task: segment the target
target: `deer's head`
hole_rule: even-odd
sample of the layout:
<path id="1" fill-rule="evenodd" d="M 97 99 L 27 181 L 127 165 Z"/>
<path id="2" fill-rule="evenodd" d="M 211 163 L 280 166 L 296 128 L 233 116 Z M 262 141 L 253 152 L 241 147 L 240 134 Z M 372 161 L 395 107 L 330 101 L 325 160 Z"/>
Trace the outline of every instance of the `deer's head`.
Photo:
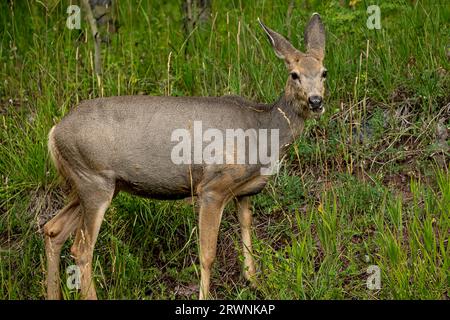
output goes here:
<path id="1" fill-rule="evenodd" d="M 323 64 L 325 49 L 325 30 L 320 18 L 319 14 L 315 13 L 312 16 L 305 30 L 306 54 L 293 47 L 291 43 L 282 36 L 269 28 L 259 21 L 260 24 L 266 33 L 272 45 L 276 55 L 280 58 L 284 60 L 289 74 L 285 90 L 286 98 L 293 102 L 297 109 L 300 109 L 295 111 L 304 115 L 321 115 L 325 110 L 323 105 L 324 89 L 327 71 Z"/>

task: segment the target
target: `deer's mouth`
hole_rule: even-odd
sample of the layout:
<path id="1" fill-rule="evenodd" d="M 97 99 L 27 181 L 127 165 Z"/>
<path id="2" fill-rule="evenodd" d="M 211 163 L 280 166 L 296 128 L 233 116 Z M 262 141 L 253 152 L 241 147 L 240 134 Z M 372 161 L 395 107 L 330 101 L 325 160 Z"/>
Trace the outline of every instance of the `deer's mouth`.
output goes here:
<path id="1" fill-rule="evenodd" d="M 323 99 L 321 96 L 317 95 L 313 95 L 308 98 L 308 102 L 311 113 L 312 112 L 319 115 L 323 113 L 324 112 L 323 103 Z"/>
<path id="2" fill-rule="evenodd" d="M 321 105 L 315 106 L 310 106 L 310 111 L 315 115 L 322 115 L 325 111 L 325 109 L 322 104 Z"/>

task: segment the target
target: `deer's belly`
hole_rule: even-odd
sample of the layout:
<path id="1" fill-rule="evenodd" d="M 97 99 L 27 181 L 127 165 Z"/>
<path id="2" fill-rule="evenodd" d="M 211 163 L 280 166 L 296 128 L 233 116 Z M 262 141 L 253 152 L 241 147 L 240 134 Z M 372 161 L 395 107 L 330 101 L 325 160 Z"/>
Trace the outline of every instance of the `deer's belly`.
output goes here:
<path id="1" fill-rule="evenodd" d="M 137 165 L 129 162 L 127 167 L 120 166 L 114 168 L 116 185 L 118 190 L 123 190 L 130 193 L 150 198 L 161 199 L 180 199 L 188 197 L 196 193 L 196 186 L 201 179 L 203 170 L 202 166 L 175 165 L 168 161 L 164 161 L 161 159 L 158 161 L 152 161 L 143 165 Z"/>
<path id="2" fill-rule="evenodd" d="M 116 180 L 116 187 L 118 191 L 124 191 L 136 195 L 143 197 L 164 200 L 171 200 L 182 199 L 191 196 L 191 190 L 186 185 L 180 184 L 174 184 L 154 183 L 150 186 L 147 182 Z"/>

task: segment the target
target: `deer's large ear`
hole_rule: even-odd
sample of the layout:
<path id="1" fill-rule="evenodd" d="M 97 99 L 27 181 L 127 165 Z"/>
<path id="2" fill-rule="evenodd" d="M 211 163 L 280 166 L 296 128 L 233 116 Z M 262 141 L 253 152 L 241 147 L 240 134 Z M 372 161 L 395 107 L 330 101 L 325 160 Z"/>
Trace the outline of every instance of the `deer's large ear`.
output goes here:
<path id="1" fill-rule="evenodd" d="M 319 13 L 314 13 L 311 18 L 305 30 L 305 36 L 304 36 L 306 44 L 307 49 L 307 53 L 313 55 L 319 60 L 323 60 L 325 52 L 325 29 L 320 17 Z"/>
<path id="2" fill-rule="evenodd" d="M 258 19 L 258 21 L 261 26 L 265 32 L 274 49 L 275 53 L 279 58 L 287 60 L 297 51 L 290 43 L 289 41 L 279 34 L 266 26 Z"/>

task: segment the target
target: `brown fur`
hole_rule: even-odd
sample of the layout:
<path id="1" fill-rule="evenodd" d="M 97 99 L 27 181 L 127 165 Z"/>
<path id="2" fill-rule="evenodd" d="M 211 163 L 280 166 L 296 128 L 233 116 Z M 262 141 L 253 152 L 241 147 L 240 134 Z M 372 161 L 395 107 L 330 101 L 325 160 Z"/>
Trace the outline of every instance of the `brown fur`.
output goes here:
<path id="1" fill-rule="evenodd" d="M 277 101 L 271 104 L 256 103 L 237 96 L 215 97 L 166 97 L 128 96 L 104 98 L 85 101 L 50 130 L 48 148 L 52 159 L 61 177 L 69 184 L 71 192 L 68 204 L 44 226 L 47 263 L 47 299 L 61 299 L 59 265 L 61 248 L 71 233 L 75 233 L 75 240 L 70 250 L 81 273 L 81 296 L 86 299 L 97 299 L 95 287 L 92 277 L 92 262 L 94 248 L 105 212 L 116 194 L 123 191 L 146 197 L 164 199 L 182 199 L 189 196 L 196 197 L 200 205 L 199 216 L 200 267 L 201 275 L 199 298 L 209 298 L 210 273 L 215 257 L 219 227 L 224 207 L 232 199 L 236 199 L 243 243 L 244 263 L 244 276 L 255 285 L 256 269 L 253 258 L 251 242 L 251 206 L 249 196 L 260 193 L 270 177 L 261 175 L 262 164 L 175 164 L 171 157 L 173 142 L 170 138 L 175 129 L 184 129 L 191 133 L 193 121 L 200 120 L 208 128 L 215 128 L 223 132 L 229 129 L 279 129 L 279 144 L 281 157 L 302 132 L 305 119 L 314 114 L 310 96 L 323 96 L 324 91 L 323 62 L 325 40 L 324 29 L 318 16 L 314 14 L 307 28 L 307 52 L 303 53 L 294 48 L 287 40 L 261 23 L 278 57 L 284 59 L 289 74 L 284 93 Z"/>

